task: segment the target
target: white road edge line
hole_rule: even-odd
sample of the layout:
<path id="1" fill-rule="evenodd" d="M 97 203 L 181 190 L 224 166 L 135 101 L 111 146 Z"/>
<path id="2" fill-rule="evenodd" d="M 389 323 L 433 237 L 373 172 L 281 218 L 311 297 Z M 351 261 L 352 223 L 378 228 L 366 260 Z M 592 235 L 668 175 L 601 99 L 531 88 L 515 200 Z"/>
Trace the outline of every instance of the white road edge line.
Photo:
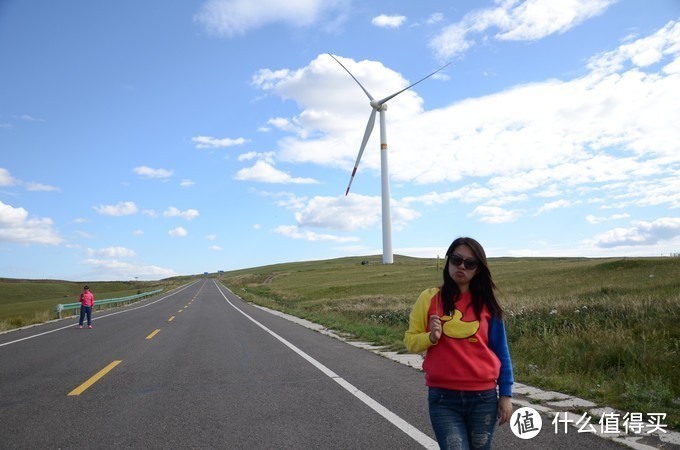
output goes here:
<path id="1" fill-rule="evenodd" d="M 248 319 L 288 347 L 323 373 L 336 382 L 354 396 L 390 422 L 424 447 L 430 449 L 439 449 L 437 442 L 395 414 L 342 378 L 327 367 L 282 337 L 260 323 L 243 311 L 238 308 L 228 299 L 216 281 L 213 280 L 220 293 L 227 302 L 231 306 Z M 223 286 L 228 291 L 235 295 L 232 291 Z"/>
<path id="2" fill-rule="evenodd" d="M 196 283 L 194 282 L 163 297 L 159 299 L 141 306 L 136 307 L 108 314 L 102 316 L 98 315 L 92 319 L 93 321 L 116 315 L 125 313 L 147 307 L 166 299 L 186 289 Z M 0 348 L 1 347 L 38 337 L 49 334 L 66 329 L 73 328 L 73 323 L 64 327 L 57 328 L 53 330 L 29 336 L 19 339 L 0 344 Z"/>

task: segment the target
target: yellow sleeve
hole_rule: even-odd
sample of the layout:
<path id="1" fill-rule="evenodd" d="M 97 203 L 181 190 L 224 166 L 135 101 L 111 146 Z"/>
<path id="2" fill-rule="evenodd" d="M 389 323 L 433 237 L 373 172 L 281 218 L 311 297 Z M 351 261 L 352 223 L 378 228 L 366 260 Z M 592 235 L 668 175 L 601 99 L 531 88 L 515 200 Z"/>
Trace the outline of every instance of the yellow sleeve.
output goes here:
<path id="1" fill-rule="evenodd" d="M 408 351 L 412 353 L 419 353 L 423 352 L 433 345 L 429 338 L 429 333 L 427 330 L 428 318 L 428 311 L 431 303 L 431 299 L 435 296 L 439 289 L 437 288 L 431 288 L 422 292 L 418 298 L 410 314 L 409 323 L 409 327 L 404 336 L 404 343 Z"/>

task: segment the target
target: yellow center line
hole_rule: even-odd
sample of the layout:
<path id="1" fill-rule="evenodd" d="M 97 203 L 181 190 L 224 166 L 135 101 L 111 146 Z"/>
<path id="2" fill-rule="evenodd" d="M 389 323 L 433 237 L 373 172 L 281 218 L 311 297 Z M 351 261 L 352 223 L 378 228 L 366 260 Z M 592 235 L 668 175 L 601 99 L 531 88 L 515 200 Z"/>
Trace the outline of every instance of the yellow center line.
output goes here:
<path id="1" fill-rule="evenodd" d="M 169 322 L 173 321 L 175 318 L 175 316 L 171 316 L 168 321 Z"/>
<path id="2" fill-rule="evenodd" d="M 117 360 L 111 363 L 78 387 L 69 393 L 68 396 L 77 396 L 81 394 L 115 367 L 123 361 Z"/>
<path id="3" fill-rule="evenodd" d="M 160 329 L 157 329 L 154 331 L 145 338 L 148 340 L 149 340 L 153 338 L 154 336 L 160 332 Z"/>

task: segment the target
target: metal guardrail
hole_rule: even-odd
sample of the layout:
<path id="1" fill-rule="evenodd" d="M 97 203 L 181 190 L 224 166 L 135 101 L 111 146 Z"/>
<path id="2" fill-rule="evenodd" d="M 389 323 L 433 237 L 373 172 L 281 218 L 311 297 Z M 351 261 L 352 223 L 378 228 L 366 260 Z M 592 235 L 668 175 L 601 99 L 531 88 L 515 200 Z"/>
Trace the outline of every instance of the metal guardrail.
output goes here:
<path id="1" fill-rule="evenodd" d="M 104 305 L 114 305 L 127 304 L 159 293 L 163 291 L 163 289 L 158 289 L 156 290 L 147 292 L 125 297 L 100 300 L 96 300 L 94 307 L 100 307 Z M 74 310 L 74 315 L 79 311 L 81 304 L 80 302 L 73 302 L 75 303 L 57 304 L 54 309 L 57 315 L 58 320 L 62 318 L 62 312 L 65 311 Z"/>

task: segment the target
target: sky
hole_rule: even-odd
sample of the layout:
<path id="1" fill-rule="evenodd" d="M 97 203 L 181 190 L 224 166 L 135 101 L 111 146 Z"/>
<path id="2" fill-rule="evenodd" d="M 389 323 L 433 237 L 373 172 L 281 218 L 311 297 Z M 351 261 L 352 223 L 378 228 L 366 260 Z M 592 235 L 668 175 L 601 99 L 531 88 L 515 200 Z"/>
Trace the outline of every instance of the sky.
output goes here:
<path id="1" fill-rule="evenodd" d="M 96 1 L 3 0 L 0 9 L 0 277 L 81 280 L 154 280 L 174 276 L 263 266 L 268 264 L 382 254 L 380 124 L 376 123 L 348 195 L 346 190 L 371 111 L 367 95 L 329 53 L 344 65 L 374 98 L 383 99 L 448 64 L 443 70 L 390 100 L 386 116 L 394 255 L 441 257 L 455 237 L 470 236 L 480 241 L 489 257 L 620 257 L 665 256 L 680 253 L 680 0 L 438 0 L 426 1 L 292 0 Z"/>

